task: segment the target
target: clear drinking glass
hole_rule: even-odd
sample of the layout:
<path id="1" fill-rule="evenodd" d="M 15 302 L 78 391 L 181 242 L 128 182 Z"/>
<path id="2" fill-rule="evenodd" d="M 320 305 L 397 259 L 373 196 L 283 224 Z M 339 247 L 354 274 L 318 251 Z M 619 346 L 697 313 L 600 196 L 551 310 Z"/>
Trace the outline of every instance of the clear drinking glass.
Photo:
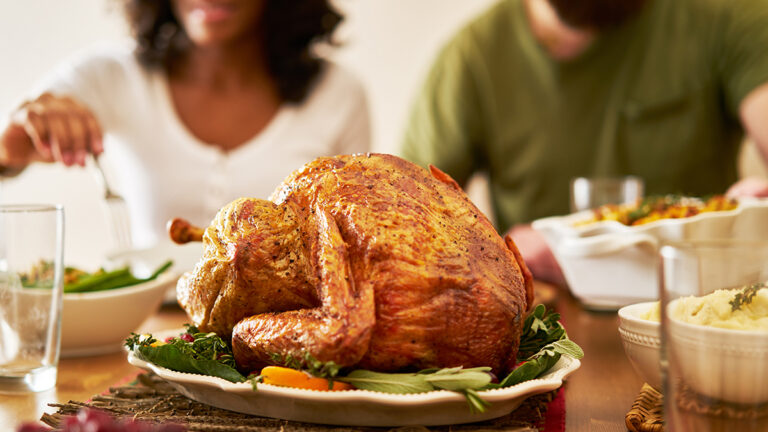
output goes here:
<path id="1" fill-rule="evenodd" d="M 634 176 L 626 176 L 624 177 L 596 177 L 592 178 L 582 177 L 578 177 L 571 180 L 570 190 L 571 204 L 571 211 L 576 212 L 595 208 L 607 204 L 615 204 L 632 203 L 643 197 L 644 191 L 644 183 L 641 178 Z"/>
<path id="2" fill-rule="evenodd" d="M 63 286 L 63 230 L 64 216 L 62 206 L 48 205 L 0 205 L 0 392 L 14 392 L 41 391 L 54 387 L 56 382 L 56 372 L 59 356 Z"/>
<path id="3" fill-rule="evenodd" d="M 661 259 L 662 371 L 664 386 L 664 404 L 666 430 L 675 432 L 768 431 L 768 288 L 764 288 L 768 278 L 768 242 L 715 240 L 667 244 L 660 248 Z"/>

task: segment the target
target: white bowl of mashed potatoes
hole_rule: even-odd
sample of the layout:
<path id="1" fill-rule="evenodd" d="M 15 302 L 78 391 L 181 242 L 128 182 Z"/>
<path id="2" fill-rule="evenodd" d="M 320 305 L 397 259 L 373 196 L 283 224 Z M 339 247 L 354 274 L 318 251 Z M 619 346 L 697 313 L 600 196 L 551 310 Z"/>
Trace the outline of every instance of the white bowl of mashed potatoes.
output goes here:
<path id="1" fill-rule="evenodd" d="M 661 342 L 659 316 L 659 302 L 644 302 L 623 307 L 618 311 L 619 321 L 619 332 L 626 355 L 635 370 L 642 379 L 657 390 L 661 391 L 662 387 L 660 368 L 660 348 Z"/>
<path id="2" fill-rule="evenodd" d="M 679 374 L 692 389 L 701 395 L 728 402 L 744 404 L 758 404 L 768 402 L 768 287 L 756 291 L 750 302 L 740 305 L 737 310 L 732 303 L 736 295 L 743 290 L 718 290 L 708 295 L 699 297 L 684 297 L 671 301 L 667 307 L 668 323 L 668 352 L 671 367 L 679 367 Z"/>

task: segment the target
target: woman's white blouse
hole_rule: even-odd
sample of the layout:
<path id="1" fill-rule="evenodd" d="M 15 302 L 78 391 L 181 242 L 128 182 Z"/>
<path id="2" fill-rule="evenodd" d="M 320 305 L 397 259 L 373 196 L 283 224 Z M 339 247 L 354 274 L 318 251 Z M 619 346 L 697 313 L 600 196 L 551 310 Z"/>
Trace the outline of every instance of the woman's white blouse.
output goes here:
<path id="1" fill-rule="evenodd" d="M 91 109 L 103 127 L 105 152 L 102 158 L 109 176 L 126 200 L 131 218 L 134 247 L 149 247 L 166 238 L 165 225 L 170 218 L 182 217 L 200 226 L 207 226 L 219 208 L 239 197 L 267 198 L 282 180 L 304 164 L 320 156 L 365 152 L 370 150 L 370 130 L 368 109 L 364 90 L 357 79 L 339 66 L 329 62 L 302 104 L 283 104 L 271 121 L 260 133 L 238 148 L 225 152 L 196 138 L 177 117 L 164 73 L 159 70 L 148 70 L 138 63 L 130 45 L 111 46 L 88 51 L 57 69 L 38 90 L 74 97 Z"/>

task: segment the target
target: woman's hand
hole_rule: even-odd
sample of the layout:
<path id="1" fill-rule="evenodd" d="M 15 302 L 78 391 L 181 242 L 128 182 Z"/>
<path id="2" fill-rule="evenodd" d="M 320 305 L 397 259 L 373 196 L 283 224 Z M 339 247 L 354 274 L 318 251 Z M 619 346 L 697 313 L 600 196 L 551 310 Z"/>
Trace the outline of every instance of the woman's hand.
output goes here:
<path id="1" fill-rule="evenodd" d="M 518 248 L 525 262 L 535 279 L 553 283 L 559 286 L 567 286 L 564 276 L 554 256 L 547 245 L 542 235 L 537 232 L 529 225 L 515 225 L 506 233 L 511 236 Z"/>
<path id="2" fill-rule="evenodd" d="M 11 167 L 22 167 L 33 161 L 60 162 L 67 166 L 77 165 L 84 166 L 86 157 L 89 153 L 96 155 L 103 151 L 102 140 L 102 132 L 98 122 L 90 110 L 74 99 L 64 96 L 55 96 L 45 92 L 36 99 L 25 103 L 12 114 L 9 129 L 3 132 L 0 164 Z"/>

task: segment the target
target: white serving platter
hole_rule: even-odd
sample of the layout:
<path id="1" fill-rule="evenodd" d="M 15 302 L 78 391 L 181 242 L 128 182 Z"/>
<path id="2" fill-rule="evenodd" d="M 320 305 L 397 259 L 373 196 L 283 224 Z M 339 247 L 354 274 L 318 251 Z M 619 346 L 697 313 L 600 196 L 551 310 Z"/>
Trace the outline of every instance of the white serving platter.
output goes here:
<path id="1" fill-rule="evenodd" d="M 233 411 L 255 415 L 302 422 L 349 426 L 409 426 L 413 425 L 434 426 L 478 422 L 507 415 L 519 407 L 526 398 L 559 388 L 567 377 L 581 366 L 579 360 L 563 356 L 553 368 L 540 378 L 524 382 L 508 388 L 483 391 L 478 394 L 492 405 L 483 413 L 472 413 L 463 395 L 448 391 L 435 391 L 426 393 L 401 395 L 362 390 L 330 391 L 307 390 L 259 384 L 255 392 L 250 383 L 233 383 L 221 378 L 173 371 L 142 360 L 129 351 L 128 361 L 137 367 L 153 372 L 173 385 L 180 393 L 198 402 Z M 153 335 L 159 340 L 180 334 L 184 331 L 180 329 Z"/>

